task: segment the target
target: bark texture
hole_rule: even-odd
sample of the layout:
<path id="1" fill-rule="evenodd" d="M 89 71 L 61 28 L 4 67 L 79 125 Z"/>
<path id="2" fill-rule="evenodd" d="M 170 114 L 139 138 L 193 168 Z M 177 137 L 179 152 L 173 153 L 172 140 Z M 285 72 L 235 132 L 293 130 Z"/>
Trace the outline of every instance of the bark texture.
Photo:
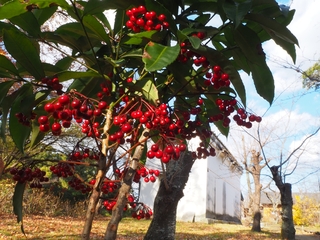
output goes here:
<path id="1" fill-rule="evenodd" d="M 281 235 L 281 239 L 292 240 L 296 239 L 295 238 L 295 230 L 293 220 L 292 205 L 293 207 L 292 191 L 292 187 L 290 183 L 284 183 L 279 172 L 279 168 L 278 166 L 274 166 L 270 168 L 270 169 L 273 176 L 273 179 L 280 192 L 281 199 L 282 213 Z"/>
<path id="2" fill-rule="evenodd" d="M 130 161 L 130 166 L 123 180 L 123 182 L 119 190 L 119 194 L 118 195 L 116 204 L 112 210 L 112 215 L 107 227 L 106 230 L 104 240 L 115 240 L 117 235 L 118 226 L 123 216 L 123 210 L 127 203 L 127 195 L 129 194 L 134 176 L 138 167 L 139 160 L 141 159 L 144 149 L 146 141 L 149 137 L 149 129 L 145 129 L 138 140 L 138 144 L 135 149 L 134 153 Z"/>
<path id="3" fill-rule="evenodd" d="M 189 173 L 193 165 L 194 161 L 190 153 L 186 152 L 178 161 L 171 160 L 167 165 L 166 176 L 162 178 L 159 189 L 154 202 L 154 215 L 148 230 L 143 240 L 175 240 L 176 217 L 176 213 L 177 207 L 179 201 L 183 196 L 183 190 L 188 180 Z"/>
<path id="4" fill-rule="evenodd" d="M 90 234 L 92 226 L 92 223 L 95 215 L 96 209 L 99 200 L 101 189 L 100 191 L 106 172 L 106 160 L 104 156 L 100 158 L 99 164 L 99 168 L 98 172 L 96 176 L 96 182 L 93 188 L 92 193 L 90 197 L 89 202 L 87 209 L 85 222 L 82 233 L 82 237 L 80 237 L 84 240 L 86 240 L 90 239 Z"/>
<path id="5" fill-rule="evenodd" d="M 246 171 L 250 173 L 252 175 L 254 183 L 254 192 L 250 194 L 251 212 L 253 217 L 251 230 L 257 232 L 261 232 L 261 217 L 262 217 L 260 209 L 261 196 L 261 192 L 262 188 L 260 176 L 261 176 L 261 171 L 266 165 L 264 164 L 260 165 L 260 164 L 263 159 L 260 155 L 260 153 L 252 149 L 251 153 L 252 157 L 251 158 L 250 167 L 248 166 L 246 161 L 244 162 Z M 248 184 L 250 185 L 250 181 Z"/>

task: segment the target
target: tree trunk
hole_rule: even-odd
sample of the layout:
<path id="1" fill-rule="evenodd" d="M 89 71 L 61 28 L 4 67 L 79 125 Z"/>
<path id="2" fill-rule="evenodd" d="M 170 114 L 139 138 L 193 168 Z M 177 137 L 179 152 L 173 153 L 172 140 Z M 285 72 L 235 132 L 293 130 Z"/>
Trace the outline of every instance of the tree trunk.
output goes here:
<path id="1" fill-rule="evenodd" d="M 255 186 L 255 192 L 254 192 L 252 205 L 253 221 L 251 231 L 260 232 L 261 232 L 261 217 L 262 217 L 260 209 L 261 190 L 262 187 L 259 179 L 259 184 Z"/>
<path id="2" fill-rule="evenodd" d="M 281 235 L 281 239 L 290 240 L 294 240 L 295 238 L 295 230 L 293 220 L 292 205 L 293 207 L 292 191 L 291 184 L 287 183 L 283 183 L 279 170 L 279 166 L 274 166 L 270 168 L 270 170 L 273 176 L 273 179 L 280 192 L 281 199 L 282 213 Z"/>
<path id="3" fill-rule="evenodd" d="M 106 118 L 106 122 L 104 126 L 103 132 L 107 135 L 107 138 L 104 138 L 102 142 L 102 146 L 101 153 L 98 165 L 98 171 L 96 177 L 96 181 L 93 187 L 93 189 L 90 197 L 89 202 L 87 209 L 84 227 L 83 228 L 81 239 L 84 240 L 89 240 L 90 238 L 90 234 L 98 202 L 100 197 L 101 191 L 101 187 L 106 174 L 107 168 L 106 156 L 107 156 L 109 136 L 107 133 L 108 129 L 109 130 L 112 117 L 112 111 L 110 108 L 107 112 Z M 110 162 L 112 158 L 112 156 L 110 156 L 110 158 L 108 162 Z"/>
<path id="4" fill-rule="evenodd" d="M 87 209 L 85 222 L 82 233 L 82 240 L 86 240 L 90 239 L 90 234 L 92 226 L 92 223 L 95 215 L 96 209 L 97 204 L 99 200 L 101 189 L 100 191 L 106 172 L 106 160 L 104 156 L 102 155 L 103 157 L 100 158 L 99 164 L 99 168 L 98 172 L 96 176 L 96 182 L 94 186 L 90 197 L 89 202 Z"/>
<path id="5" fill-rule="evenodd" d="M 295 230 L 293 220 L 292 205 L 293 207 L 292 191 L 291 184 L 287 183 L 283 184 L 281 191 L 279 188 L 281 195 L 282 215 L 281 236 L 282 239 L 290 240 L 294 240 L 295 238 Z"/>
<path id="6" fill-rule="evenodd" d="M 123 182 L 119 190 L 119 194 L 118 195 L 116 204 L 112 210 L 112 215 L 106 230 L 104 240 L 114 240 L 116 239 L 119 222 L 121 221 L 123 214 L 123 210 L 127 203 L 127 196 L 130 191 L 132 182 L 137 169 L 144 150 L 145 144 L 149 136 L 149 129 L 145 129 L 138 140 L 138 144 L 135 149 L 134 153 L 130 161 L 130 166 L 123 180 Z"/>
<path id="7" fill-rule="evenodd" d="M 261 192 L 262 186 L 260 182 L 260 179 L 261 171 L 264 166 L 265 165 L 260 165 L 261 160 L 262 162 L 262 157 L 260 156 L 260 152 L 257 152 L 254 150 L 251 151 L 252 155 L 251 162 L 252 166 L 250 169 L 250 174 L 251 172 L 254 182 L 254 192 L 252 196 L 252 209 L 253 219 L 251 231 L 260 232 L 261 232 L 261 219 L 262 217 L 260 209 L 261 196 Z M 245 169 L 248 169 L 247 165 Z"/>
<path id="8" fill-rule="evenodd" d="M 194 161 L 190 153 L 188 152 L 182 155 L 178 161 L 171 160 L 167 165 L 166 174 L 161 180 L 160 186 L 154 202 L 154 215 L 150 225 L 146 234 L 143 240 L 154 240 L 158 239 L 165 240 L 175 240 L 176 217 L 176 213 L 177 207 L 179 201 L 183 196 L 183 190 L 188 180 L 189 173 L 193 165 Z"/>

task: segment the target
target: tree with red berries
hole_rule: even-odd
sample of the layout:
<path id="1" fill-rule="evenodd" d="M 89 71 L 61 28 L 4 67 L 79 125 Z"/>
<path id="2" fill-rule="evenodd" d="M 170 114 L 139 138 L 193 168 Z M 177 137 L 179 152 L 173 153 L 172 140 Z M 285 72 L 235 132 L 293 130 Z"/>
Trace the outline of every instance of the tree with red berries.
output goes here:
<path id="1" fill-rule="evenodd" d="M 48 1 L 32 0 L 26 2 L 4 0 L 0 6 L 0 17 L 6 21 L 0 22 L 0 32 L 6 54 L 0 56 L 0 106 L 2 110 L 1 129 L 8 124 L 12 139 L 23 154 L 26 141 L 30 140 L 28 147 L 32 148 L 49 132 L 58 138 L 63 133 L 67 133 L 70 126 L 78 126 L 84 137 L 79 139 L 68 159 L 51 167 L 53 172 L 70 179 L 69 183 L 84 193 L 91 193 L 82 238 L 88 240 L 97 202 L 102 199 L 105 207 L 113 213 L 107 229 L 105 239 L 115 239 L 118 225 L 124 210 L 131 209 L 133 218 L 151 218 L 152 213 L 148 207 L 138 201 L 130 190 L 133 182 L 143 180 L 153 182 L 161 174 L 161 180 L 160 195 L 173 194 L 169 183 L 175 182 L 175 175 L 171 171 L 178 162 L 187 159 L 191 170 L 192 161 L 216 154 L 210 142 L 213 137 L 211 129 L 215 126 L 222 134 L 228 135 L 230 121 L 234 120 L 239 125 L 250 128 L 253 122 L 261 122 L 261 117 L 247 111 L 245 87 L 239 73 L 240 69 L 253 77 L 253 82 L 258 93 L 271 104 L 274 96 L 274 80 L 266 61 L 262 43 L 271 39 L 286 50 L 295 61 L 295 46 L 299 43 L 287 27 L 295 12 L 283 9 L 273 0 L 257 1 L 253 0 L 241 1 L 177 1 L 157 0 L 109 1 L 91 0 L 87 1 L 65 0 Z M 21 180 L 17 181 L 14 200 L 18 222 L 22 220 L 22 195 L 28 179 L 24 178 L 26 166 L 20 165 Z M 95 179 L 83 179 L 76 171 L 79 164 L 96 168 Z M 143 167 L 147 157 L 161 162 L 163 167 L 161 172 Z M 197 137 L 202 141 L 196 151 L 188 153 L 187 141 Z M 48 22 L 66 15 L 70 19 L 61 23 L 51 30 L 45 27 Z M 40 48 L 62 57 L 52 63 L 42 55 Z M 114 24 L 112 27 L 105 10 L 114 9 Z M 20 87 L 14 91 L 9 91 L 16 82 Z M 90 147 L 86 146 L 84 139 L 91 139 Z M 165 210 L 156 206 L 157 214 Z M 170 236 L 174 235 L 174 228 L 170 228 Z M 171 215 L 175 213 L 173 207 L 170 211 Z M 177 202 L 182 196 L 180 191 Z M 155 222 L 160 219 L 154 216 Z"/>

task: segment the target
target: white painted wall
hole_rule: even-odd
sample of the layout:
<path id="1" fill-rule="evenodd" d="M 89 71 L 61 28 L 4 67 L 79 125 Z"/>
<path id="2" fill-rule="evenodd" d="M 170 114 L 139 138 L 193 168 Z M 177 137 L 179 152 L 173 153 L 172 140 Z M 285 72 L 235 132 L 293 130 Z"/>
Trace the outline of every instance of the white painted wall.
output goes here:
<path id="1" fill-rule="evenodd" d="M 189 175 L 189 179 L 184 190 L 184 196 L 179 202 L 177 210 L 177 220 L 190 222 L 194 221 L 199 222 L 206 222 L 210 219 L 215 219 L 231 221 L 233 220 L 240 219 L 240 201 L 241 197 L 240 186 L 240 180 L 241 172 L 237 171 L 233 171 L 229 159 L 223 159 L 217 156 L 201 160 L 196 160 Z M 143 202 L 153 209 L 153 202 L 159 187 L 159 179 L 154 183 L 146 183 L 142 181 L 139 201 Z M 147 160 L 146 167 L 155 169 L 160 167 L 158 160 Z"/>

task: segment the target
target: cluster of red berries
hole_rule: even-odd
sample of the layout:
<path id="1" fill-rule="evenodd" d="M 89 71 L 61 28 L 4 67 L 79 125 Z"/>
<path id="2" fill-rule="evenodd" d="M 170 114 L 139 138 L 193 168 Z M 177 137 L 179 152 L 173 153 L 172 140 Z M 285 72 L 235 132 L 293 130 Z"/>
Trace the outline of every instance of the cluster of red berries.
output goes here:
<path id="1" fill-rule="evenodd" d="M 163 13 L 157 16 L 156 12 L 152 11 L 147 11 L 145 7 L 145 6 L 142 5 L 138 7 L 135 7 L 126 11 L 126 15 L 127 15 L 129 19 L 126 23 L 126 27 L 132 30 L 133 32 L 138 33 L 142 31 L 142 30 L 149 31 L 153 30 L 160 31 L 164 29 L 168 29 L 170 24 L 166 21 L 166 17 Z"/>
<path id="2" fill-rule="evenodd" d="M 107 178 L 105 178 L 101 188 L 101 191 L 105 194 L 112 193 L 119 188 L 119 181 L 114 181 Z M 96 183 L 96 179 L 93 179 L 88 183 L 93 186 Z"/>
<path id="3" fill-rule="evenodd" d="M 222 87 L 229 87 L 230 85 L 230 81 L 229 76 L 227 73 L 223 73 L 220 66 L 214 66 L 212 69 L 208 68 L 206 74 L 205 73 L 205 78 L 204 85 L 208 87 L 210 86 L 214 86 L 212 87 L 217 90 L 221 88 Z"/>
<path id="4" fill-rule="evenodd" d="M 18 122 L 25 126 L 30 127 L 31 125 L 31 120 L 34 120 L 36 118 L 36 114 L 33 112 L 31 112 L 30 116 L 28 116 L 20 112 L 15 114 L 15 117 L 18 118 Z"/>
<path id="5" fill-rule="evenodd" d="M 116 201 L 114 200 L 106 200 L 102 202 L 104 203 L 103 204 L 107 211 L 108 210 L 110 212 L 111 212 L 113 208 L 116 204 Z M 126 209 L 123 210 L 126 211 Z"/>
<path id="6" fill-rule="evenodd" d="M 82 150 L 81 149 L 75 150 L 70 154 L 68 160 L 73 161 L 80 161 L 85 159 L 96 160 L 98 161 L 100 158 L 100 153 L 93 151 L 88 148 L 86 148 Z"/>
<path id="7" fill-rule="evenodd" d="M 182 152 L 186 150 L 186 145 L 182 143 L 178 145 L 168 144 L 170 145 L 165 146 L 163 150 L 162 151 L 157 143 L 155 144 L 153 144 L 150 149 L 147 153 L 147 157 L 151 159 L 152 159 L 155 157 L 159 159 L 164 163 L 168 163 L 171 159 L 176 160 L 178 160 L 180 156 L 180 152 Z"/>
<path id="8" fill-rule="evenodd" d="M 190 60 L 192 60 L 194 64 L 198 67 L 203 66 L 201 67 L 207 68 L 210 64 L 206 57 L 199 55 L 201 54 L 196 53 L 189 49 L 189 48 L 191 45 L 192 44 L 188 41 L 183 41 L 185 42 L 180 43 L 180 49 L 181 47 L 180 53 L 177 59 L 181 62 L 184 63 L 185 63 Z M 205 33 L 203 32 L 200 32 L 192 34 L 192 36 L 201 39 L 199 40 L 203 40 L 205 37 Z"/>
<path id="9" fill-rule="evenodd" d="M 41 182 L 48 182 L 49 180 L 49 178 L 45 177 L 46 173 L 45 171 L 42 171 L 38 168 L 33 169 L 29 168 L 19 168 L 21 169 L 15 168 L 11 168 L 9 173 L 13 175 L 13 180 L 18 182 L 21 183 L 30 182 L 29 186 L 32 188 L 41 188 L 42 186 Z"/>
<path id="10" fill-rule="evenodd" d="M 136 171 L 133 181 L 138 183 L 142 177 L 146 183 L 149 182 L 155 182 L 157 177 L 160 175 L 160 171 L 156 169 L 148 169 L 144 167 L 142 167 Z"/>
<path id="11" fill-rule="evenodd" d="M 87 99 L 82 100 L 77 97 L 70 99 L 69 95 L 62 95 L 54 102 L 45 104 L 44 109 L 48 114 L 48 115 L 39 116 L 38 121 L 40 125 L 40 131 L 44 132 L 48 132 L 50 129 L 50 124 L 49 119 L 51 116 L 54 120 L 51 127 L 52 134 L 57 136 L 61 134 L 62 127 L 67 128 L 71 127 L 71 122 L 74 118 L 77 123 L 82 124 L 82 132 L 86 134 L 89 137 L 99 137 L 100 135 L 98 128 L 100 124 L 94 121 L 96 117 L 100 117 L 103 110 L 107 109 L 108 105 L 105 101 L 99 101 L 97 105 Z"/>
<path id="12" fill-rule="evenodd" d="M 61 162 L 60 162 L 56 165 L 54 165 L 50 166 L 50 170 L 51 172 L 59 177 L 61 177 L 66 178 L 74 175 L 74 166 L 70 165 L 72 164 Z"/>
<path id="13" fill-rule="evenodd" d="M 90 186 L 86 185 L 83 181 L 75 177 L 73 177 L 69 182 L 68 180 L 68 185 L 72 188 L 73 188 L 78 191 L 80 191 L 84 194 L 90 193 L 92 190 L 92 186 Z"/>
<path id="14" fill-rule="evenodd" d="M 139 204 L 135 204 L 135 208 L 132 208 L 132 213 L 131 215 L 132 217 L 138 219 L 136 220 L 145 219 L 150 219 L 150 218 L 153 214 L 152 209 L 151 211 L 150 207 L 149 207 L 142 203 L 137 203 Z"/>
<path id="15" fill-rule="evenodd" d="M 215 148 L 214 148 L 210 146 L 209 149 L 202 143 L 204 142 L 200 142 L 199 147 L 197 147 L 196 152 L 191 152 L 193 158 L 196 159 L 204 159 L 208 157 L 209 156 L 214 156 L 216 155 L 216 151 Z"/>
<path id="16" fill-rule="evenodd" d="M 252 126 L 252 122 L 258 122 L 258 123 L 262 121 L 262 118 L 253 114 L 248 114 L 243 108 L 239 108 L 238 110 L 237 108 L 237 114 L 233 116 L 234 121 L 240 126 L 245 126 L 243 127 L 251 128 Z"/>
<path id="17" fill-rule="evenodd" d="M 57 76 L 53 76 L 55 77 L 45 77 L 41 79 L 41 82 L 46 85 L 50 88 L 56 91 L 58 95 L 62 95 L 63 93 L 62 88 L 63 90 L 63 86 L 59 81 L 59 80 Z"/>

